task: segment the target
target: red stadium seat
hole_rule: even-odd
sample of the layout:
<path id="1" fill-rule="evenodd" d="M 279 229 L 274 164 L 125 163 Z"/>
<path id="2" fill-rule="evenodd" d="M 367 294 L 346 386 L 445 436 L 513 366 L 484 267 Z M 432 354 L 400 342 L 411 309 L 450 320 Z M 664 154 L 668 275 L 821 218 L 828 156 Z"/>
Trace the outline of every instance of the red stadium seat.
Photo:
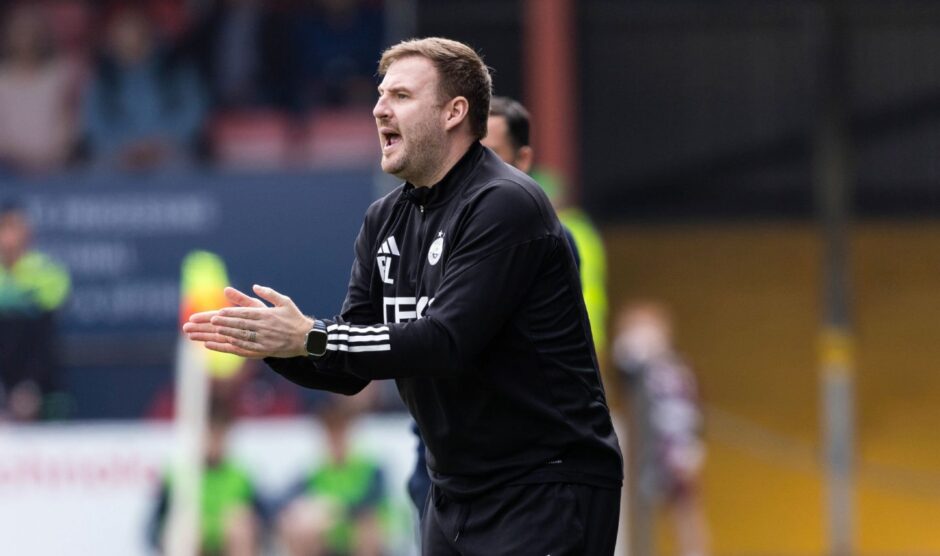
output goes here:
<path id="1" fill-rule="evenodd" d="M 375 122 L 368 109 L 358 108 L 319 112 L 308 120 L 298 158 L 300 164 L 311 167 L 337 167 L 344 168 L 374 164 L 378 160 L 379 152 Z"/>
<path id="2" fill-rule="evenodd" d="M 216 116 L 210 126 L 210 138 L 213 154 L 217 163 L 223 167 L 239 169 L 262 169 L 267 170 L 285 168 L 290 162 L 291 126 L 287 117 L 283 114 L 271 111 L 239 112 L 223 114 Z"/>

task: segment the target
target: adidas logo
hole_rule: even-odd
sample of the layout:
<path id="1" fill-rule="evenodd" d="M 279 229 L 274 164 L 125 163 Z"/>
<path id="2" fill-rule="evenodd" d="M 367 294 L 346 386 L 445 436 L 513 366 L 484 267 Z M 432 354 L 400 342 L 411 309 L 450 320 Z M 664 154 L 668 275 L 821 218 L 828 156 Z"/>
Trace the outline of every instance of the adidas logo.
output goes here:
<path id="1" fill-rule="evenodd" d="M 396 256 L 401 256 L 394 236 L 389 236 L 382 244 L 378 252 L 380 254 L 388 254 Z"/>
<path id="2" fill-rule="evenodd" d="M 381 244 L 376 260 L 382 282 L 386 284 L 394 284 L 394 279 L 391 278 L 392 272 L 392 257 L 401 255 L 394 236 L 390 236 Z"/>

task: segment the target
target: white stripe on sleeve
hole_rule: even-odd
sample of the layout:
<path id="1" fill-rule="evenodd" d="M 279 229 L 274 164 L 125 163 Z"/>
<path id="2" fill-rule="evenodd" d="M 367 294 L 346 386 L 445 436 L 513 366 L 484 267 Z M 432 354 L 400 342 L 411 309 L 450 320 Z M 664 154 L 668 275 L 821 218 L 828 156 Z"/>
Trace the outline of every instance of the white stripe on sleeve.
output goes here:
<path id="1" fill-rule="evenodd" d="M 391 346 L 388 344 L 357 346 L 349 346 L 345 344 L 327 344 L 327 349 L 330 350 L 347 352 L 351 353 L 364 352 L 391 351 Z"/>

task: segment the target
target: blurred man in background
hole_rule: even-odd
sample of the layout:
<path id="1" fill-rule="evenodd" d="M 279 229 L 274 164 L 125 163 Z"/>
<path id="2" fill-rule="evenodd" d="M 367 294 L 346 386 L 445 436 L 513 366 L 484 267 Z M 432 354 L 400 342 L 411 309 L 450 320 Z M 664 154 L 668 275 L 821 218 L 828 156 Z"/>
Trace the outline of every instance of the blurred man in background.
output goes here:
<path id="1" fill-rule="evenodd" d="M 292 93 L 295 70 L 292 66 L 296 53 L 291 34 L 285 31 L 292 19 L 261 0 L 214 0 L 198 17 L 185 42 L 184 49 L 191 53 L 206 86 L 212 106 L 217 110 L 253 109 L 263 106 L 285 108 L 293 106 Z"/>
<path id="2" fill-rule="evenodd" d="M 582 291 L 589 316 L 595 348 L 599 355 L 606 354 L 608 308 L 606 278 L 606 251 L 600 234 L 584 211 L 571 203 L 565 190 L 566 186 L 557 175 L 545 169 L 535 166 L 535 153 L 530 144 L 530 115 L 524 106 L 516 100 L 506 97 L 494 97 L 491 104 L 488 136 L 481 142 L 508 163 L 533 176 L 549 197 L 564 227 L 580 270 Z"/>
<path id="3" fill-rule="evenodd" d="M 487 136 L 481 141 L 483 145 L 494 151 L 501 159 L 528 174 L 532 168 L 534 160 L 534 152 L 530 144 L 530 117 L 528 112 L 521 103 L 508 97 L 494 96 L 491 101 L 488 123 L 488 129 Z"/>
<path id="4" fill-rule="evenodd" d="M 360 0 L 316 0 L 303 4 L 303 9 L 299 10 L 292 29 L 296 36 L 299 86 L 303 108 L 318 108 L 326 106 L 368 106 L 374 99 L 374 75 L 375 53 L 380 51 L 384 43 L 384 21 L 380 3 Z"/>
<path id="5" fill-rule="evenodd" d="M 91 82 L 84 99 L 84 122 L 88 150 L 95 166 L 135 171 L 147 171 L 187 164 L 193 157 L 197 136 L 201 129 L 207 108 L 201 83 L 193 66 L 183 57 L 157 44 L 153 25 L 146 11 L 134 5 L 117 5 L 105 24 L 105 47 L 97 62 Z"/>
<path id="6" fill-rule="evenodd" d="M 33 420 L 45 414 L 50 417 L 60 417 L 66 409 L 57 402 L 65 400 L 60 390 L 58 339 L 55 317 L 58 309 L 64 304 L 70 290 L 70 278 L 66 270 L 42 253 L 30 248 L 32 231 L 25 210 L 14 201 L 6 201 L 0 207 L 0 376 L 5 394 L 7 415 L 16 420 Z"/>
<path id="7" fill-rule="evenodd" d="M 704 459 L 704 444 L 701 437 L 703 421 L 695 376 L 674 349 L 671 319 L 665 307 L 660 304 L 647 302 L 628 305 L 618 315 L 616 336 L 614 342 L 614 362 L 628 384 L 635 443 L 634 453 L 637 505 L 635 514 L 639 521 L 634 529 L 649 546 L 639 547 L 639 554 L 656 554 L 651 535 L 653 510 L 661 505 L 670 513 L 674 524 L 681 556 L 705 556 L 708 552 L 708 532 L 699 492 L 699 476 Z"/>
<path id="8" fill-rule="evenodd" d="M 535 153 L 530 144 L 530 129 L 531 125 L 529 113 L 521 103 L 511 98 L 502 96 L 494 96 L 491 101 L 488 123 L 488 134 L 480 142 L 492 150 L 505 162 L 528 174 L 533 168 Z M 564 230 L 578 266 L 581 264 L 580 247 L 570 229 L 566 225 Z M 595 336 L 595 346 L 600 354 L 601 349 Z M 592 321 L 592 330 L 596 327 Z"/>
<path id="9" fill-rule="evenodd" d="M 379 556 L 384 553 L 384 540 L 383 515 L 387 510 L 384 474 L 378 462 L 355 451 L 350 445 L 351 429 L 359 415 L 366 409 L 368 396 L 347 397 L 329 393 L 317 411 L 326 436 L 327 454 L 321 464 L 299 480 L 287 494 L 285 504 L 278 517 L 278 530 L 282 545 L 290 556 Z"/>
<path id="10" fill-rule="evenodd" d="M 602 236 L 586 212 L 571 200 L 567 185 L 561 176 L 545 168 L 536 168 L 532 173 L 534 178 L 545 190 L 557 212 L 559 219 L 573 238 L 578 250 L 581 280 L 584 299 L 590 319 L 593 339 L 597 353 L 606 355 L 607 351 L 608 302 L 607 287 L 607 255 Z"/>
<path id="11" fill-rule="evenodd" d="M 4 170 L 17 174 L 34 174 L 59 169 L 66 163 L 73 151 L 76 137 L 76 104 L 78 67 L 55 50 L 53 38 L 40 4 L 23 2 L 13 5 L 5 14 L 0 35 L 0 130 L 0 173 Z"/>
<path id="12" fill-rule="evenodd" d="M 267 517 L 266 508 L 248 472 L 229 457 L 227 446 L 229 432 L 233 423 L 232 412 L 223 398 L 213 398 L 210 402 L 209 416 L 206 437 L 200 506 L 200 556 L 249 556 L 259 554 L 264 524 Z M 161 482 L 148 531 L 149 540 L 153 548 L 162 551 L 174 480 L 173 474 L 167 474 Z"/>

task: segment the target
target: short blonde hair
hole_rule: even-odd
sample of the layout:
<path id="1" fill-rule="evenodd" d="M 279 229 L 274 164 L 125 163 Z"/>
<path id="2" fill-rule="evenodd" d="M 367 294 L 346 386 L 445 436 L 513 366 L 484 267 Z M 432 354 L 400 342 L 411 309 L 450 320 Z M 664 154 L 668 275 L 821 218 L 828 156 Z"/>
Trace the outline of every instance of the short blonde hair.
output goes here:
<path id="1" fill-rule="evenodd" d="M 478 54 L 470 47 L 460 42 L 444 38 L 432 37 L 403 41 L 387 49 L 383 54 L 379 63 L 378 74 L 384 76 L 391 64 L 400 59 L 412 56 L 420 56 L 430 60 L 438 71 L 440 82 L 440 96 L 446 100 L 463 95 L 469 103 L 469 112 L 468 117 L 473 134 L 479 139 L 485 137 L 492 93 L 492 81 L 489 69 Z"/>

